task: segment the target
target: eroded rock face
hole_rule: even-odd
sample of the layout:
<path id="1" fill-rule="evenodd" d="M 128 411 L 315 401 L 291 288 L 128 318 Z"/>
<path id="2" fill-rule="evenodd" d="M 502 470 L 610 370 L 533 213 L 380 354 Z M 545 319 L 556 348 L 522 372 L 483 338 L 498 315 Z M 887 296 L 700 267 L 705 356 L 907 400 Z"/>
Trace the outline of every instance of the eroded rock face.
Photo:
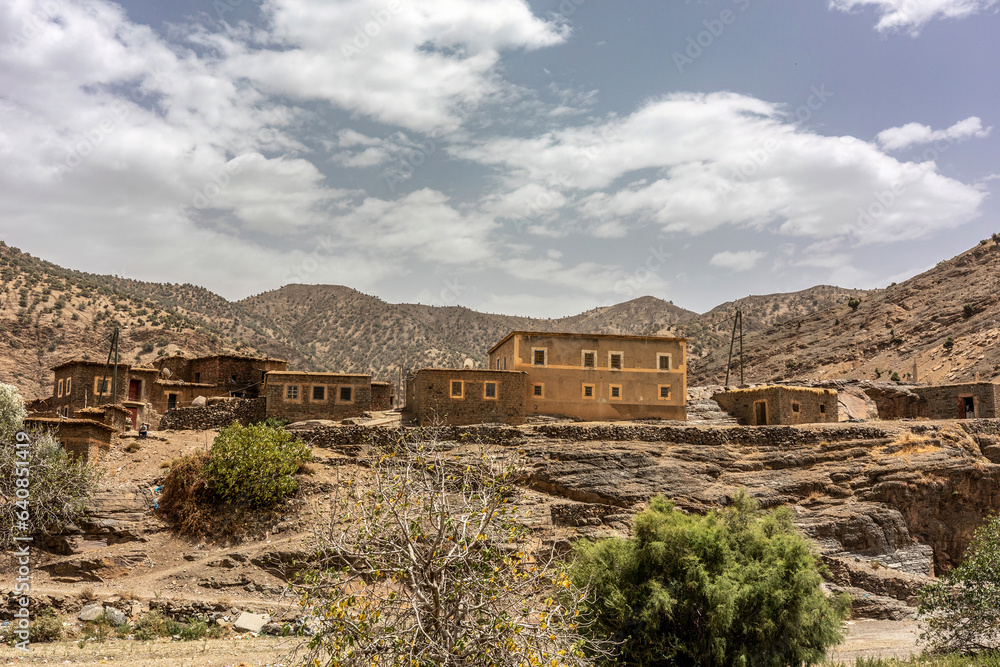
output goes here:
<path id="1" fill-rule="evenodd" d="M 527 484 L 537 490 L 593 507 L 594 511 L 553 506 L 553 523 L 568 525 L 610 524 L 640 509 L 653 495 L 662 494 L 685 510 L 701 512 L 726 505 L 737 490 L 743 488 L 765 507 L 792 505 L 798 528 L 815 541 L 835 576 L 833 585 L 912 605 L 918 588 L 932 575 L 959 563 L 974 532 L 989 512 L 1000 506 L 1000 467 L 983 453 L 997 451 L 998 420 L 975 420 L 966 422 L 930 422 L 865 425 L 840 424 L 809 427 L 761 427 L 697 428 L 691 427 L 539 426 L 524 448 L 528 463 Z M 883 618 L 900 617 L 902 606 L 873 599 L 858 604 L 857 611 Z"/>

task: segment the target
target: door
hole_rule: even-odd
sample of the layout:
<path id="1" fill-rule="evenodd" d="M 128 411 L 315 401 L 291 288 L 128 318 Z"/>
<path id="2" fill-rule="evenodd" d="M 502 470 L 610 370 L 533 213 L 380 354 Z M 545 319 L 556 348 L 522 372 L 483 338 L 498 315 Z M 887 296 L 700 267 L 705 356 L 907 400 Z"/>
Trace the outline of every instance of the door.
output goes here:
<path id="1" fill-rule="evenodd" d="M 132 401 L 136 401 L 140 400 L 141 392 L 141 380 L 131 379 L 129 383 L 128 400 Z"/>
<path id="2" fill-rule="evenodd" d="M 766 401 L 758 401 L 754 403 L 755 425 L 767 425 L 767 406 Z"/>
<path id="3" fill-rule="evenodd" d="M 138 427 L 138 417 L 137 419 L 138 412 L 138 408 L 135 407 L 127 408 L 127 409 L 131 418 L 132 428 L 134 429 Z"/>
<path id="4" fill-rule="evenodd" d="M 975 418 L 975 412 L 974 397 L 963 397 L 964 405 L 964 419 L 970 419 Z"/>
<path id="5" fill-rule="evenodd" d="M 173 393 L 169 393 L 167 400 L 167 410 L 175 409 L 177 406 L 177 394 Z"/>

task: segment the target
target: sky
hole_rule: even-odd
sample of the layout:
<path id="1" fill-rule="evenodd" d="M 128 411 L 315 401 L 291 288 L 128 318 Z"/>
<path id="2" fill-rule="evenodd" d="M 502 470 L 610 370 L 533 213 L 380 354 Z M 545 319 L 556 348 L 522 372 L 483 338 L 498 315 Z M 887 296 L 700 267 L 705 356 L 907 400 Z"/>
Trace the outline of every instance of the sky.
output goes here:
<path id="1" fill-rule="evenodd" d="M 746 295 L 793 291 L 820 284 L 873 289 L 915 275 L 1000 231 L 995 191 L 1000 183 L 1000 0 L 181 0 L 4 0 L 0 5 L 0 240 L 68 268 L 150 281 L 200 284 L 233 301 L 292 283 L 346 285 L 384 300 L 556 318 L 650 294 L 699 313 Z"/>

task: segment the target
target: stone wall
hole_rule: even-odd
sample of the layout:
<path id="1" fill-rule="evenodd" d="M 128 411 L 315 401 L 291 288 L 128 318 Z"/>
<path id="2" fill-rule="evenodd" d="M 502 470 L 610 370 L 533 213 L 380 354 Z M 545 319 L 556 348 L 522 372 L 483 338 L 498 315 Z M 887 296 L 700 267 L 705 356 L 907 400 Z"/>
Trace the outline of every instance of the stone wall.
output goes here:
<path id="1" fill-rule="evenodd" d="M 265 399 L 260 398 L 252 399 L 234 399 L 220 400 L 205 406 L 179 408 L 167 411 L 160 420 L 158 430 L 205 430 L 222 428 L 236 422 L 244 426 L 265 419 Z"/>
<path id="2" fill-rule="evenodd" d="M 386 411 L 394 408 L 394 388 L 392 384 L 387 382 L 371 382 L 371 410 L 376 411 Z"/>
<path id="3" fill-rule="evenodd" d="M 974 402 L 975 418 L 994 418 L 998 416 L 996 406 L 998 385 L 987 382 L 921 387 L 913 387 L 911 391 L 921 397 L 923 403 L 920 415 L 932 419 L 950 419 L 965 418 L 964 411 L 959 410 L 959 401 L 966 397 L 972 397 Z"/>
<path id="4" fill-rule="evenodd" d="M 293 422 L 318 419 L 339 420 L 361 416 L 371 409 L 371 380 L 369 375 L 295 372 L 268 372 L 264 391 L 267 417 L 287 419 Z M 350 389 L 350 400 L 341 400 L 341 389 Z M 296 398 L 289 399 L 289 387 L 296 387 Z M 322 389 L 322 398 L 317 398 L 313 392 L 318 389 Z"/>
<path id="5" fill-rule="evenodd" d="M 421 425 L 441 424 L 456 425 L 499 423 L 515 425 L 524 423 L 526 415 L 527 374 L 523 372 L 488 370 L 458 369 L 421 369 L 408 383 L 405 413 Z M 487 383 L 492 385 L 492 396 L 487 395 Z"/>

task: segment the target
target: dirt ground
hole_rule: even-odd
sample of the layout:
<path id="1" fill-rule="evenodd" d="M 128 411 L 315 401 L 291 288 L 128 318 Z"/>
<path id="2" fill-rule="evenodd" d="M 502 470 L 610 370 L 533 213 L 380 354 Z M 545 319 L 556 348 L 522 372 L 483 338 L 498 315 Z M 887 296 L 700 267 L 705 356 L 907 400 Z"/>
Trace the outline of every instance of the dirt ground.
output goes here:
<path id="1" fill-rule="evenodd" d="M 300 611 L 286 592 L 286 582 L 252 561 L 263 554 L 299 549 L 311 522 L 303 504 L 290 512 L 277 533 L 263 535 L 260 540 L 234 545 L 177 537 L 149 508 L 141 508 L 144 532 L 135 539 L 115 544 L 100 541 L 80 544 L 77 553 L 65 556 L 37 553 L 33 571 L 33 593 L 79 599 L 85 592 L 99 601 L 119 596 L 137 598 L 146 609 L 153 599 L 218 602 L 239 610 L 269 612 L 274 618 Z M 0 644 L 0 665 L 72 664 L 89 665 L 113 664 L 157 667 L 197 665 L 258 667 L 296 664 L 288 655 L 299 639 L 235 635 L 231 638 L 188 642 L 165 640 L 148 642 L 114 639 L 101 643 L 89 641 L 81 648 L 75 639 L 49 644 L 33 644 L 28 654 Z M 120 446 L 101 461 L 106 471 L 102 486 L 106 493 L 153 488 L 166 471 L 166 464 L 181 455 L 209 449 L 216 432 L 179 431 L 154 433 L 133 453 Z M 846 642 L 831 652 L 831 659 L 851 664 L 857 656 L 885 656 L 906 657 L 920 652 L 916 644 L 917 629 L 913 622 L 849 621 Z M 317 447 L 315 473 L 309 480 L 309 500 L 323 503 L 323 485 L 332 482 L 344 467 L 344 457 Z M 551 498 L 527 489 L 519 501 L 526 523 L 536 524 L 539 516 L 547 516 Z M 0 559 L 0 590 L 12 588 L 15 575 L 10 558 Z M 56 564 L 80 568 L 69 573 L 40 568 Z M 98 569 L 87 571 L 87 561 L 101 561 Z M 74 612 L 64 620 L 79 629 Z"/>

